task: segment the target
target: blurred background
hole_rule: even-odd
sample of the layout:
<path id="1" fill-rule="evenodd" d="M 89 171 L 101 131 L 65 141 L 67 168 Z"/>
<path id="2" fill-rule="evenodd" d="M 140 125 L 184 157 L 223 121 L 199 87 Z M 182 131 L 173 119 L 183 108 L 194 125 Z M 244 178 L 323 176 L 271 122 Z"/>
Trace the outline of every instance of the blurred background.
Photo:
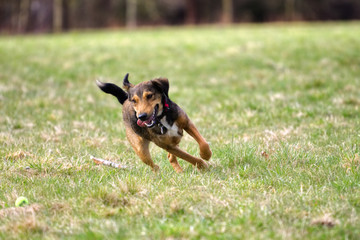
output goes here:
<path id="1" fill-rule="evenodd" d="M 141 26 L 214 24 L 223 24 L 251 22 L 298 21 L 332 21 L 360 19 L 360 0 L 0 0 L 0 33 L 12 34 L 19 33 L 36 33 L 69 31 L 75 29 L 118 28 L 134 28 Z"/>

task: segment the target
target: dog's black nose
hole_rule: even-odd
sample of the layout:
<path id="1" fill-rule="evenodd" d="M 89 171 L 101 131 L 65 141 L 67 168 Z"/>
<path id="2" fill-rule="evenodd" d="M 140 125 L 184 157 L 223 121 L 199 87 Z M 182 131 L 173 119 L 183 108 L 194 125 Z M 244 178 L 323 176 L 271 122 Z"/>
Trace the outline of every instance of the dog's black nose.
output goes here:
<path id="1" fill-rule="evenodd" d="M 147 114 L 146 113 L 142 113 L 138 115 L 138 118 L 143 121 L 147 119 Z"/>

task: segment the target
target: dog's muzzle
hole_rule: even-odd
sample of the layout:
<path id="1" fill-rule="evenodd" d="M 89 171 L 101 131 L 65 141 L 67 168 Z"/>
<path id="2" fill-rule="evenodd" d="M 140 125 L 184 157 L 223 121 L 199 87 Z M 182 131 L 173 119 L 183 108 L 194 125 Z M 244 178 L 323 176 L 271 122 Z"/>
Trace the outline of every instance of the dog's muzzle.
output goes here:
<path id="1" fill-rule="evenodd" d="M 137 125 L 141 127 L 146 127 L 150 128 L 154 126 L 156 123 L 156 117 L 158 110 L 159 106 L 157 105 L 156 105 L 153 112 L 151 116 L 145 120 L 138 119 L 137 121 Z"/>

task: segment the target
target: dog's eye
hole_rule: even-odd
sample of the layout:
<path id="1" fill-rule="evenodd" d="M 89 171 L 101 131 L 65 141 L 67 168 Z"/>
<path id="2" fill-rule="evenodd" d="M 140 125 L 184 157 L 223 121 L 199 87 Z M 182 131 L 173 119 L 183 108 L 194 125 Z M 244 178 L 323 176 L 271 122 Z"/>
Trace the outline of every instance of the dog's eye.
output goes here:
<path id="1" fill-rule="evenodd" d="M 134 103 L 136 103 L 136 100 L 134 99 L 129 100 Z"/>
<path id="2" fill-rule="evenodd" d="M 149 94 L 145 97 L 148 99 L 151 99 L 153 96 L 153 94 Z"/>

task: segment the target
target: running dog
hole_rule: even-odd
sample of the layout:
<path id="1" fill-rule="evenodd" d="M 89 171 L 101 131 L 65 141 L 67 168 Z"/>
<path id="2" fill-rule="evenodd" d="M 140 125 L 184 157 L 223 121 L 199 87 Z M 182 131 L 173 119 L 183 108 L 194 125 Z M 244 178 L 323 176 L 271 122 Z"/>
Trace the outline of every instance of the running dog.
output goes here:
<path id="1" fill-rule="evenodd" d="M 183 171 L 177 161 L 177 157 L 181 158 L 191 163 L 199 169 L 205 169 L 209 167 L 204 160 L 209 160 L 212 155 L 209 145 L 199 132 L 187 115 L 178 105 L 170 100 L 168 95 L 169 87 L 169 81 L 165 78 L 158 78 L 140 83 L 136 85 L 131 84 L 128 79 L 129 74 L 126 74 L 123 80 L 123 89 L 112 83 L 104 83 L 98 80 L 96 82 L 97 86 L 104 92 L 115 96 L 123 107 L 122 112 L 126 130 L 126 136 L 134 150 L 143 162 L 151 167 L 154 172 L 159 170 L 158 165 L 154 164 L 149 151 L 149 144 L 151 141 L 168 152 L 168 158 L 172 166 L 177 173 Z M 183 135 L 183 129 L 194 138 L 199 145 L 201 159 L 181 150 L 178 146 Z"/>

